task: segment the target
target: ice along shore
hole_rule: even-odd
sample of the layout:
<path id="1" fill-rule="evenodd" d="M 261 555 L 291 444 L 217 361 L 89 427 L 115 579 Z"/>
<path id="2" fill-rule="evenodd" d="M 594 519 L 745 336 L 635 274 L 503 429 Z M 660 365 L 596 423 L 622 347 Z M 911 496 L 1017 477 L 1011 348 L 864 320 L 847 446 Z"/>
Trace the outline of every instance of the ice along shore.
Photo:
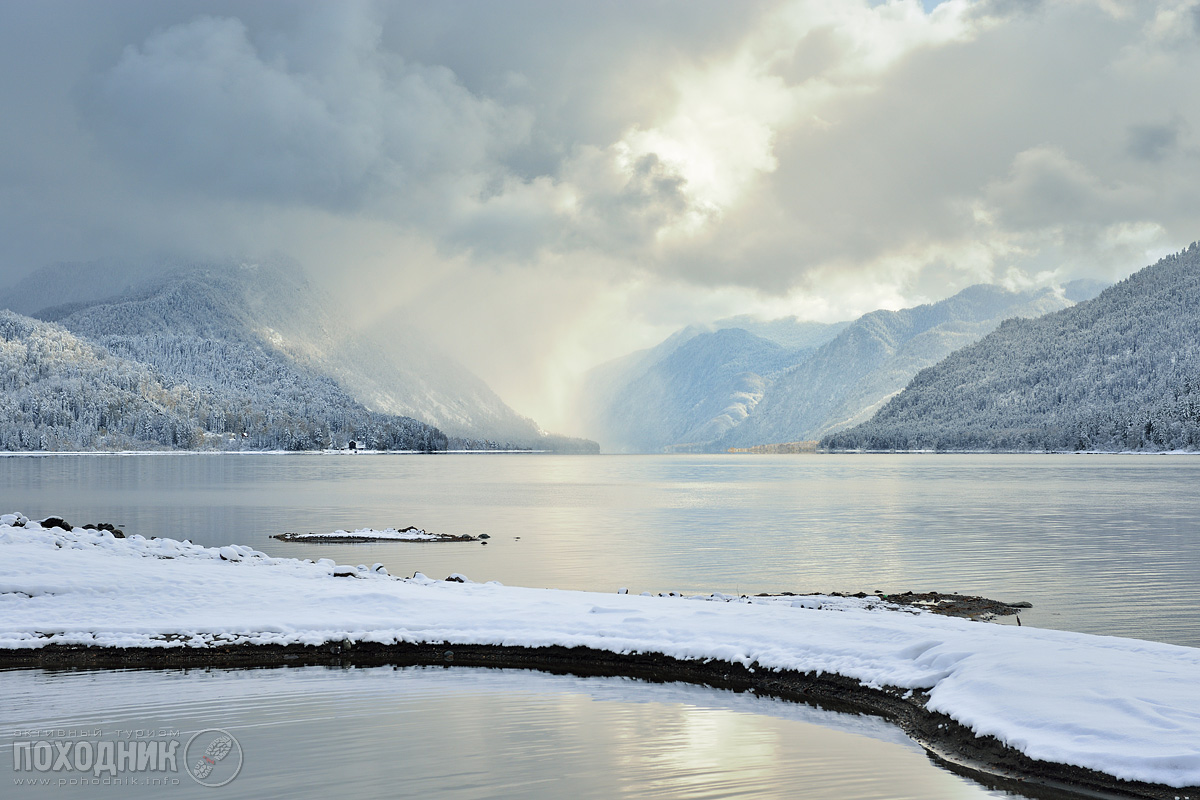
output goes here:
<path id="1" fill-rule="evenodd" d="M 0 666 L 89 667 L 418 663 L 515 667 L 704 684 L 769 694 L 887 716 L 944 762 L 1001 783 L 1084 796 L 1200 798 L 1200 649 L 1127 639 L 974 622 L 929 614 L 903 613 L 876 598 L 792 597 L 655 597 L 507 587 L 495 584 L 392 577 L 384 569 L 271 557 L 246 547 L 207 548 L 170 539 L 116 538 L 111 531 L 49 528 L 8 514 L 0 519 Z"/>

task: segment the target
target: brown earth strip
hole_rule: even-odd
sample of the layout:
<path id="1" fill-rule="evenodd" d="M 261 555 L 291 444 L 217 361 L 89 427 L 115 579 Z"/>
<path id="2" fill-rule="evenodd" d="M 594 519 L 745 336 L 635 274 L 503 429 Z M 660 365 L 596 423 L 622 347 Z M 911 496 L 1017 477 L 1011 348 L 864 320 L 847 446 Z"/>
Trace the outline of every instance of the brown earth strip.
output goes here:
<path id="1" fill-rule="evenodd" d="M 822 596 L 859 598 L 878 597 L 883 603 L 898 606 L 915 608 L 946 616 L 953 616 L 977 620 L 988 620 L 998 616 L 1017 615 L 1021 610 L 1032 608 L 1032 604 L 1028 602 L 1007 603 L 979 596 L 970 596 L 951 593 L 926 592 L 918 593 L 907 591 L 899 594 L 876 592 L 869 595 L 864 592 L 848 594 L 838 592 L 776 593 L 759 593 L 759 597 L 785 596 L 790 597 Z"/>

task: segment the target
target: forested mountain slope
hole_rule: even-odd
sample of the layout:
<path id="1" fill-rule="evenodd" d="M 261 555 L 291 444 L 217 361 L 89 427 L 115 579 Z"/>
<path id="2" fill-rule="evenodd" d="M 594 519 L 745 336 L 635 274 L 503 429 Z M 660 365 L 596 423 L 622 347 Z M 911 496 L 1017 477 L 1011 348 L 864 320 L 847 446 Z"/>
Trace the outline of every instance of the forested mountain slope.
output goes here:
<path id="1" fill-rule="evenodd" d="M 826 437 L 821 444 L 836 449 L 1056 450 L 1195 449 L 1200 446 L 1200 246 L 1196 245 L 1166 258 L 1102 292 L 1097 298 L 1037 319 L 1010 320 L 977 343 L 918 373 L 907 388 L 865 424 Z"/>
<path id="2" fill-rule="evenodd" d="M 440 431 L 411 419 L 368 412 L 328 379 L 289 369 L 265 352 L 240 347 L 233 354 L 244 367 L 239 378 L 183 383 L 151 366 L 79 337 L 56 324 L 39 321 L 6 310 L 0 311 L 0 450 L 273 449 L 303 450 L 342 446 L 353 440 L 374 449 L 445 450 L 448 438 Z M 185 348 L 173 353 L 179 364 L 195 359 L 196 355 Z"/>
<path id="3" fill-rule="evenodd" d="M 71 331 L 122 356 L 151 366 L 169 381 L 212 392 L 286 393 L 290 385 L 318 379 L 370 410 L 385 415 L 414 417 L 459 438 L 455 446 L 507 446 L 555 449 L 585 449 L 589 443 L 545 435 L 534 422 L 513 412 L 477 377 L 439 352 L 416 331 L 399 323 L 382 325 L 366 333 L 353 329 L 350 315 L 305 280 L 295 265 L 279 258 L 255 261 L 184 265 L 148 280 L 123 295 L 70 303 L 37 311 L 38 318 L 59 322 Z"/>
<path id="4" fill-rule="evenodd" d="M 976 285 L 940 302 L 896 311 L 880 310 L 862 316 L 814 354 L 776 380 L 750 417 L 726 436 L 721 445 L 737 447 L 818 439 L 821 435 L 868 419 L 888 398 L 900 391 L 919 370 L 937 362 L 955 350 L 979 339 L 1007 318 L 1019 316 L 1034 317 L 1070 305 L 1060 291 L 1049 289 L 1032 292 L 1014 292 L 990 285 Z"/>
<path id="5" fill-rule="evenodd" d="M 852 322 L 827 325 L 800 322 L 794 318 L 765 322 L 745 317 L 724 319 L 708 327 L 687 327 L 657 346 L 595 368 L 585 384 L 583 408 L 588 432 L 610 449 L 635 452 L 684 451 L 723 451 L 729 448 L 818 439 L 822 434 L 866 420 L 918 372 L 956 349 L 978 340 L 1007 317 L 1040 315 L 1072 304 L 1060 289 L 1018 292 L 979 284 L 941 302 L 898 311 L 876 310 Z M 1087 294 L 1091 285 L 1074 285 L 1071 291 Z"/>

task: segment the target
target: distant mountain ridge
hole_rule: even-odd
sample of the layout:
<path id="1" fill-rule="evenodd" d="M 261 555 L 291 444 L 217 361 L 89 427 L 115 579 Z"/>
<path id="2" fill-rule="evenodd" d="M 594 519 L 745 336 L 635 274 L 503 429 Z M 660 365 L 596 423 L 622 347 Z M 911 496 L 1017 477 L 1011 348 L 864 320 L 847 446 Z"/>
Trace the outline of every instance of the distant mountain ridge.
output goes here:
<path id="1" fill-rule="evenodd" d="M 585 385 L 587 432 L 608 448 L 637 452 L 714 451 L 809 440 L 867 419 L 919 371 L 991 331 L 1007 317 L 1040 315 L 1072 305 L 1063 288 L 1018 292 L 980 284 L 940 302 L 897 311 L 874 311 L 852 322 L 823 325 L 790 319 L 765 322 L 743 317 L 724 320 L 710 328 L 684 328 L 659 345 L 594 369 Z M 1084 281 L 1071 289 L 1080 295 L 1099 289 Z"/>
<path id="2" fill-rule="evenodd" d="M 879 310 L 860 317 L 832 340 L 778 379 L 764 397 L 755 414 L 721 441 L 722 448 L 819 439 L 823 434 L 866 420 L 893 395 L 899 392 L 921 368 L 937 362 L 956 349 L 976 341 L 1008 317 L 1037 316 L 1070 305 L 1061 292 L 1051 289 L 1018 293 L 989 285 L 976 285 L 940 302 L 894 311 Z"/>
<path id="3" fill-rule="evenodd" d="M 608 409 L 611 430 L 617 431 L 621 443 L 633 443 L 638 449 L 659 450 L 705 443 L 719 438 L 749 415 L 762 397 L 769 376 L 790 364 L 798 356 L 795 351 L 741 329 L 724 329 L 697 334 L 658 361 L 637 380 L 617 395 Z"/>
<path id="4" fill-rule="evenodd" d="M 1200 448 L 1200 245 L 1196 244 L 1145 268 L 1087 301 L 1038 319 L 1010 320 L 986 337 L 922 371 L 868 422 L 822 439 L 822 445 L 834 449 L 911 450 L 1163 450 Z"/>
<path id="5" fill-rule="evenodd" d="M 283 260 L 186 265 L 154 276 L 119 296 L 79 301 L 80 290 L 68 288 L 64 296 L 72 301 L 35 311 L 40 318 L 60 324 L 72 334 L 119 357 L 148 367 L 169 386 L 179 386 L 225 399 L 249 393 L 257 398 L 294 396 L 299 388 L 317 398 L 334 393 L 322 413 L 343 407 L 383 418 L 412 418 L 451 435 L 452 446 L 595 451 L 594 443 L 544 434 L 533 421 L 514 413 L 479 379 L 440 353 L 416 331 L 399 325 L 389 332 L 390 342 L 351 330 L 330 298 L 313 288 L 293 265 Z M 80 275 L 78 266 L 66 270 Z"/>
<path id="6" fill-rule="evenodd" d="M 706 326 L 688 326 L 653 348 L 638 352 L 597 367 L 585 378 L 581 407 L 587 434 L 602 439 L 605 449 L 628 452 L 650 452 L 703 449 L 741 423 L 752 413 L 775 375 L 813 352 L 813 345 L 830 340 L 844 326 L 840 324 L 801 323 L 792 319 L 768 323 L 734 318 Z M 772 335 L 770 339 L 729 323 L 740 323 Z M 808 345 L 788 347 L 779 341 Z"/>

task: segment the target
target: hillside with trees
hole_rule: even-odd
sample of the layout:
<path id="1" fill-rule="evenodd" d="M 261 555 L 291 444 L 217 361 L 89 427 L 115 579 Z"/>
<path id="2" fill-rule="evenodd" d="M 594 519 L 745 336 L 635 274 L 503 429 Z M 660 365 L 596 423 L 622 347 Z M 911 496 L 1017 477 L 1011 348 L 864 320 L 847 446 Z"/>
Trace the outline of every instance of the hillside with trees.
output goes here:
<path id="1" fill-rule="evenodd" d="M 1038 319 L 1008 320 L 991 334 L 917 374 L 906 388 L 866 423 L 825 437 L 821 444 L 829 449 L 1018 451 L 1149 450 L 1197 449 L 1200 445 L 1200 245 L 1195 244 L 1140 271 L 1088 301 Z"/>
<path id="2" fill-rule="evenodd" d="M 1058 289 L 1016 292 L 989 285 L 975 285 L 939 302 L 895 311 L 881 310 L 865 314 L 807 359 L 777 379 L 751 417 L 721 441 L 724 447 L 743 447 L 772 443 L 820 439 L 821 435 L 868 420 L 882 404 L 902 389 L 920 369 L 938 362 L 948 354 L 981 338 L 1007 318 L 1039 316 L 1071 304 Z"/>
<path id="3" fill-rule="evenodd" d="M 268 353 L 242 348 L 233 353 L 242 368 L 240 375 L 206 381 L 181 381 L 149 365 L 77 336 L 56 324 L 36 320 L 0 310 L 0 449 L 14 451 L 189 449 L 246 450 L 307 450 L 346 446 L 352 440 L 370 449 L 434 451 L 447 449 L 447 437 L 435 428 L 408 418 L 372 413 L 355 402 L 330 380 L 289 369 Z M 185 363 L 212 363 L 213 351 L 197 352 L 164 338 L 157 344 L 182 373 Z"/>
<path id="4" fill-rule="evenodd" d="M 146 368 L 166 387 L 194 393 L 221 407 L 247 403 L 291 420 L 283 440 L 264 432 L 263 447 L 308 450 L 318 441 L 343 439 L 322 420 L 349 413 L 357 425 L 410 418 L 446 433 L 451 449 L 534 449 L 564 452 L 596 452 L 596 443 L 547 434 L 532 421 L 510 410 L 480 379 L 442 354 L 417 332 L 398 323 L 367 334 L 347 324 L 353 317 L 308 282 L 293 263 L 281 258 L 256 261 L 184 264 L 149 272 L 130 268 L 119 280 L 110 264 L 95 265 L 94 274 L 81 265 L 59 265 L 34 275 L 45 282 L 34 292 L 36 280 L 27 280 L 6 295 L 10 304 L 26 308 L 32 300 L 55 298 L 65 301 L 31 313 L 40 320 L 57 323 L 84 342 L 116 357 Z M 367 426 L 358 438 L 379 441 L 386 450 L 409 435 Z M 135 285 L 112 297 L 107 291 L 131 283 Z"/>
<path id="5" fill-rule="evenodd" d="M 684 328 L 657 346 L 595 368 L 588 378 L 581 405 L 588 432 L 611 450 L 636 452 L 718 451 L 817 439 L 823 434 L 863 422 L 907 384 L 919 370 L 935 363 L 953 351 L 980 339 L 1008 317 L 1040 315 L 1072 304 L 1066 293 L 1091 297 L 1100 287 L 1082 284 L 1020 293 L 988 285 L 973 286 L 944 301 L 895 311 L 877 310 L 848 323 L 825 325 L 788 318 L 765 322 L 745 317 L 726 319 L 712 326 Z"/>

